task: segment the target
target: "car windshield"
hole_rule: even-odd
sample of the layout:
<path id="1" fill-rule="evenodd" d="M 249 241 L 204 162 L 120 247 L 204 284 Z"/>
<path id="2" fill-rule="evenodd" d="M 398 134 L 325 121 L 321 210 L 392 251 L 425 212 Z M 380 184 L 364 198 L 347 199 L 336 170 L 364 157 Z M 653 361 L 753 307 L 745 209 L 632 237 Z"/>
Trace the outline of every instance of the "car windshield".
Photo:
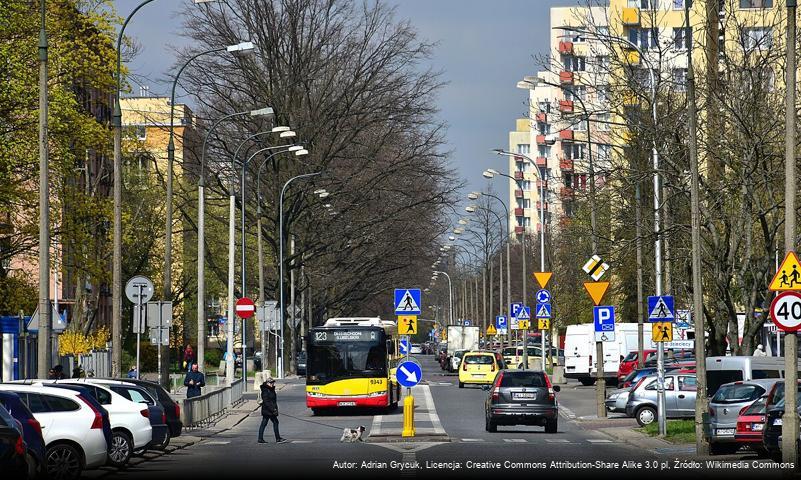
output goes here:
<path id="1" fill-rule="evenodd" d="M 516 347 L 507 347 L 503 349 L 502 354 L 504 356 L 512 356 L 516 355 Z"/>
<path id="2" fill-rule="evenodd" d="M 463 350 L 457 350 L 454 355 L 458 358 L 460 358 L 461 359 L 467 351 Z"/>
<path id="3" fill-rule="evenodd" d="M 631 352 L 622 360 L 625 362 L 629 362 L 637 360 L 638 356 L 638 352 Z"/>
<path id="4" fill-rule="evenodd" d="M 757 385 L 741 384 L 727 384 L 721 386 L 712 398 L 712 402 L 717 403 L 737 403 L 755 400 L 765 392 L 765 389 Z"/>
<path id="5" fill-rule="evenodd" d="M 387 348 L 382 332 L 371 330 L 346 330 L 324 330 L 312 332 L 312 340 L 309 347 L 307 368 L 308 380 L 311 384 L 322 384 L 343 378 L 364 377 L 382 377 L 387 375 Z"/>
<path id="6" fill-rule="evenodd" d="M 500 387 L 546 387 L 546 383 L 543 374 L 539 372 L 505 372 L 502 377 Z"/>
<path id="7" fill-rule="evenodd" d="M 629 382 L 633 381 L 639 372 L 636 370 L 634 370 L 625 376 L 623 381 L 625 382 Z"/>
<path id="8" fill-rule="evenodd" d="M 741 415 L 760 415 L 765 414 L 766 408 L 765 401 L 766 403 L 766 397 L 761 397 L 753 402 Z"/>
<path id="9" fill-rule="evenodd" d="M 494 357 L 490 355 L 469 355 L 464 358 L 464 363 L 471 365 L 491 365 L 494 361 Z"/>

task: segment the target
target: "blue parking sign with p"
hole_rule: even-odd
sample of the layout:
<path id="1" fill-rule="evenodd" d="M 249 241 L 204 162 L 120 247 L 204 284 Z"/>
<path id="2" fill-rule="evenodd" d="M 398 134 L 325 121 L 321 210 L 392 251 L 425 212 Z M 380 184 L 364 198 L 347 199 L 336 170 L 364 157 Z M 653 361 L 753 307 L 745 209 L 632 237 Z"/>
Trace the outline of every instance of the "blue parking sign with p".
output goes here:
<path id="1" fill-rule="evenodd" d="M 614 332 L 615 328 L 615 315 L 614 306 L 595 306 L 593 308 L 594 326 L 595 324 L 594 332 Z"/>
<path id="2" fill-rule="evenodd" d="M 496 327 L 500 329 L 502 328 L 506 328 L 507 326 L 507 320 L 505 316 L 500 315 L 496 317 Z"/>

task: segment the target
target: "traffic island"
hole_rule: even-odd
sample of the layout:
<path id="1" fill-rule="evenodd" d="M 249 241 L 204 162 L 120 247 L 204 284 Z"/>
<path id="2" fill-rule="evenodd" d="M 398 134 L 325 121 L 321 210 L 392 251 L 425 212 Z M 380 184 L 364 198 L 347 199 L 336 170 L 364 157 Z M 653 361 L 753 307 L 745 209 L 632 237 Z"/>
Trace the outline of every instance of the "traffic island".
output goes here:
<path id="1" fill-rule="evenodd" d="M 428 385 L 419 384 L 411 389 L 414 400 L 414 436 L 404 436 L 404 415 L 402 410 L 400 409 L 388 415 L 381 415 L 375 416 L 366 441 L 370 443 L 401 443 L 422 442 L 435 443 L 450 442 L 450 438 L 444 430 L 434 407 L 434 403 Z M 407 398 L 404 391 L 402 402 Z"/>

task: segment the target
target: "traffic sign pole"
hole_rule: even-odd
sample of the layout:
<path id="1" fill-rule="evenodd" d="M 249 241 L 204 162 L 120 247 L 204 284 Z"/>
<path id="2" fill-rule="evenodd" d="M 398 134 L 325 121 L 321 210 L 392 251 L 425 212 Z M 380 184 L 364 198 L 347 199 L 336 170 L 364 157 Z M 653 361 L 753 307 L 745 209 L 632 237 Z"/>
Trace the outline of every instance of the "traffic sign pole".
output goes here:
<path id="1" fill-rule="evenodd" d="M 137 309 L 139 313 L 139 325 L 137 325 L 137 334 L 136 357 L 136 376 L 138 380 L 140 377 L 140 344 L 142 325 L 143 316 L 142 311 L 142 293 L 144 285 L 139 283 L 138 288 Z M 159 367 L 159 375 L 161 371 Z"/>

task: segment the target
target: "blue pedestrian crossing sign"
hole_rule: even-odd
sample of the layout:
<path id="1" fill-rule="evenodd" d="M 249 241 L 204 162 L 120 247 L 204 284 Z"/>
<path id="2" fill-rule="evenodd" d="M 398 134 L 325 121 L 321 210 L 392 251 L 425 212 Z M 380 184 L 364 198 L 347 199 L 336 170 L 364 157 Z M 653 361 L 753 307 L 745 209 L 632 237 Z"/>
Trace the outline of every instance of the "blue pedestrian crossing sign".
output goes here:
<path id="1" fill-rule="evenodd" d="M 540 289 L 542 290 L 537 291 L 536 296 L 537 303 L 550 303 L 551 301 L 551 294 L 549 290 L 545 289 Z"/>
<path id="2" fill-rule="evenodd" d="M 536 309 L 536 313 L 535 318 L 542 318 L 549 319 L 552 317 L 551 312 L 552 312 L 551 308 L 551 304 L 547 303 L 538 303 Z"/>
<path id="3" fill-rule="evenodd" d="M 530 311 L 530 307 L 526 306 L 523 306 L 518 312 L 517 319 L 520 320 L 530 320 L 531 318 Z"/>
<path id="4" fill-rule="evenodd" d="M 399 343 L 399 348 L 400 354 L 404 355 L 408 355 L 410 352 L 410 347 L 408 339 L 402 338 Z"/>
<path id="5" fill-rule="evenodd" d="M 648 320 L 654 322 L 663 322 L 668 321 L 672 322 L 675 318 L 674 301 L 674 297 L 672 296 L 662 295 L 664 296 L 648 296 Z"/>
<path id="6" fill-rule="evenodd" d="M 416 362 L 406 361 L 399 364 L 396 373 L 397 382 L 404 387 L 412 387 L 416 385 L 421 381 L 422 375 L 422 369 Z"/>
<path id="7" fill-rule="evenodd" d="M 421 315 L 421 289 L 395 289 L 394 294 L 395 315 Z"/>

